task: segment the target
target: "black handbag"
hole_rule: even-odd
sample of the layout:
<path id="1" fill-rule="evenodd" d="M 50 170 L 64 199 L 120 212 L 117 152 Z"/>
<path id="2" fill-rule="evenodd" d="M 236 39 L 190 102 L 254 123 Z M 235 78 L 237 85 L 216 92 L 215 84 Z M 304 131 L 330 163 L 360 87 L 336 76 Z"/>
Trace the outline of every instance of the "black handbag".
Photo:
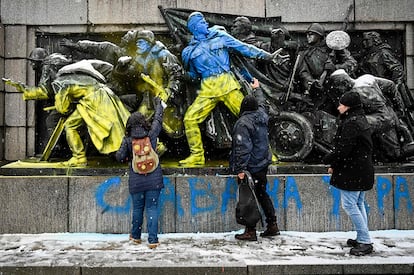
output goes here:
<path id="1" fill-rule="evenodd" d="M 257 199 L 256 195 L 254 191 L 254 184 L 253 179 L 250 173 L 244 170 L 245 176 L 243 180 L 239 179 L 238 186 L 237 195 L 236 212 L 235 210 L 237 223 L 243 225 L 247 227 L 255 227 L 258 221 L 262 220 L 262 215 L 260 210 L 260 206 Z"/>

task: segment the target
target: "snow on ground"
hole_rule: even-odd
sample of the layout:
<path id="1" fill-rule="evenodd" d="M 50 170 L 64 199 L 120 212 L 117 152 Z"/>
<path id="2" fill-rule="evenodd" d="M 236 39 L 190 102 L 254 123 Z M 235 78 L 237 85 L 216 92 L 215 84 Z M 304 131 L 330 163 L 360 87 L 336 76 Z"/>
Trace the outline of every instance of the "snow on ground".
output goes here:
<path id="1" fill-rule="evenodd" d="M 368 256 L 357 257 L 349 254 L 350 247 L 345 247 L 346 239 L 355 237 L 355 232 L 324 232 L 320 233 L 306 232 L 282 231 L 281 235 L 270 239 L 258 237 L 258 242 L 245 242 L 236 240 L 233 235 L 242 231 L 218 233 L 181 233 L 159 234 L 161 245 L 157 248 L 152 250 L 147 247 L 146 234 L 143 234 L 143 243 L 138 245 L 129 241 L 127 234 L 64 233 L 26 234 L 0 234 L 0 266 L 115 266 L 158 265 L 169 266 L 184 265 L 189 266 L 210 265 L 217 265 L 228 266 L 242 262 L 248 265 L 257 265 L 336 264 L 368 264 L 372 263 L 391 264 L 414 264 L 414 230 L 388 230 L 371 232 L 374 244 L 374 253 Z"/>

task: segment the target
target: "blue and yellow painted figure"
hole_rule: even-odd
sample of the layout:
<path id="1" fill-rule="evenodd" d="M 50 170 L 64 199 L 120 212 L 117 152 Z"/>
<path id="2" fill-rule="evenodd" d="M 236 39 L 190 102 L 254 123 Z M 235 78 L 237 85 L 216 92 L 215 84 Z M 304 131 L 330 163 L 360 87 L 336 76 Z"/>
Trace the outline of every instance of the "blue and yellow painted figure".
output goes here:
<path id="1" fill-rule="evenodd" d="M 132 99 L 136 101 L 125 104 L 133 111 L 138 111 L 143 114 L 148 118 L 152 117 L 154 113 L 154 109 L 153 98 L 158 95 L 164 102 L 168 102 L 170 96 L 178 93 L 179 89 L 179 79 L 182 74 L 182 67 L 177 57 L 168 50 L 165 45 L 155 39 L 153 32 L 149 30 L 139 30 L 136 36 L 136 51 L 134 56 L 125 56 L 120 59 L 114 69 L 113 74 L 117 76 L 123 75 L 133 81 L 133 92 L 137 95 Z M 173 137 L 180 136 L 180 132 L 183 132 L 182 119 L 178 120 L 173 118 L 179 116 L 176 109 L 170 103 L 164 113 L 163 124 L 163 128 L 166 133 Z M 142 76 L 142 73 L 149 77 L 153 84 L 148 83 Z"/>
<path id="2" fill-rule="evenodd" d="M 192 79 L 201 79 L 201 87 L 195 100 L 189 107 L 184 117 L 184 121 L 185 131 L 191 154 L 188 158 L 180 161 L 179 164 L 185 166 L 190 166 L 205 165 L 204 151 L 201 134 L 199 127 L 199 123 L 203 122 L 219 102 L 223 102 L 236 117 L 239 114 L 240 106 L 244 96 L 240 90 L 241 87 L 230 70 L 230 62 L 229 53 L 232 51 L 237 52 L 246 57 L 272 61 L 276 56 L 258 48 L 252 45 L 246 44 L 236 39 L 225 31 L 223 27 L 217 26 L 209 27 L 202 13 L 198 12 L 194 12 L 188 17 L 187 26 L 193 37 L 189 44 L 182 52 L 182 59 L 184 67 Z"/>
<path id="3" fill-rule="evenodd" d="M 66 166 L 83 166 L 87 164 L 86 154 L 84 145 L 78 131 L 81 126 L 86 125 L 88 132 L 93 143 L 97 150 L 103 154 L 108 154 L 117 151 L 121 144 L 125 131 L 126 122 L 130 114 L 117 96 L 104 84 L 91 75 L 85 74 L 63 74 L 54 81 L 53 86 L 56 90 L 55 101 L 56 110 L 60 113 L 68 116 L 65 122 L 66 139 L 72 152 L 72 158 L 62 164 Z"/>

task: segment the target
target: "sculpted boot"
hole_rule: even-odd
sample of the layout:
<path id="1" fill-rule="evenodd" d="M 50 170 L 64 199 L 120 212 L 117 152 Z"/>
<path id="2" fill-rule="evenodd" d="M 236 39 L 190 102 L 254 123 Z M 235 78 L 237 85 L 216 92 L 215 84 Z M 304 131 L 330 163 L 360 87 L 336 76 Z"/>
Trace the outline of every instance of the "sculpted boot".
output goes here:
<path id="1" fill-rule="evenodd" d="M 197 124 L 186 124 L 186 134 L 191 153 L 190 156 L 183 160 L 179 161 L 179 165 L 181 166 L 190 167 L 195 167 L 204 165 L 205 163 L 204 151 L 203 146 L 201 134 Z"/>
<path id="2" fill-rule="evenodd" d="M 64 166 L 73 167 L 82 167 L 87 166 L 87 160 L 86 156 L 75 156 L 71 158 L 68 161 L 64 162 L 63 163 Z"/>
<path id="3" fill-rule="evenodd" d="M 246 227 L 246 228 L 243 234 L 236 234 L 235 237 L 236 239 L 246 241 L 257 241 L 256 229 L 254 228 Z"/>
<path id="4" fill-rule="evenodd" d="M 67 161 L 62 163 L 64 166 L 75 167 L 80 167 L 85 166 L 87 165 L 87 161 L 85 149 L 80 136 L 77 130 L 70 129 L 66 129 L 66 139 L 69 146 L 72 152 L 72 158 Z"/>
<path id="5" fill-rule="evenodd" d="M 204 154 L 191 154 L 190 156 L 183 160 L 179 161 L 179 164 L 180 166 L 193 167 L 201 166 L 205 164 L 205 159 Z"/>

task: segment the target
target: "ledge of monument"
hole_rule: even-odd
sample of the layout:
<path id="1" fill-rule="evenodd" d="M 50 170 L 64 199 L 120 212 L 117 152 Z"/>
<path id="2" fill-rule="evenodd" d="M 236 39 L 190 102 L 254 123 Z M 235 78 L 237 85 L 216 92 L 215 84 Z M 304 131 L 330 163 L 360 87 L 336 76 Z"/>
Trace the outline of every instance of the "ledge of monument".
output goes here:
<path id="1" fill-rule="evenodd" d="M 42 162 L 35 158 L 26 159 L 13 162 L 4 161 L 0 162 L 0 175 L 5 176 L 123 176 L 128 174 L 128 168 L 127 164 L 120 164 L 113 160 L 106 157 L 93 157 L 88 160 L 88 165 L 85 167 L 59 167 L 58 162 L 52 160 L 48 162 Z M 178 166 L 178 160 L 162 159 L 161 163 L 164 175 L 189 176 L 201 176 L 230 175 L 229 171 L 228 162 L 219 160 L 207 161 L 205 166 L 191 168 Z M 321 164 L 310 164 L 298 162 L 280 162 L 269 166 L 268 175 L 287 175 L 310 174 L 326 174 L 328 166 Z M 414 173 L 414 162 L 409 162 L 405 163 L 389 163 L 374 166 L 376 174 L 399 173 Z"/>

